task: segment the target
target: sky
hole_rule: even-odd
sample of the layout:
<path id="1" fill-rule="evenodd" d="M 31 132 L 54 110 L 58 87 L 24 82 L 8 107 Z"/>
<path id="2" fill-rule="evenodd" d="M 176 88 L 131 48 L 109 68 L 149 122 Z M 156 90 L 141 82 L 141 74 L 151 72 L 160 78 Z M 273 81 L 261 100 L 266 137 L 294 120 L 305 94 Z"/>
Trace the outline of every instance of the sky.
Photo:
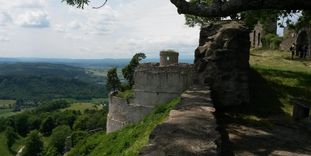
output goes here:
<path id="1" fill-rule="evenodd" d="M 157 58 L 160 50 L 171 49 L 180 52 L 181 58 L 193 58 L 195 48 L 198 46 L 199 34 L 199 27 L 190 28 L 183 23 L 185 23 L 183 15 L 179 15 L 174 5 L 168 0 L 157 0 L 153 1 L 149 0 L 108 0 L 107 5 L 100 9 L 92 9 L 93 6 L 100 6 L 104 0 L 91 0 L 90 5 L 83 10 L 67 5 L 59 0 L 1 0 L 0 5 L 0 57 L 25 57 L 48 58 L 69 58 L 90 59 L 113 58 L 129 58 L 138 52 L 144 52 L 150 58 Z"/>

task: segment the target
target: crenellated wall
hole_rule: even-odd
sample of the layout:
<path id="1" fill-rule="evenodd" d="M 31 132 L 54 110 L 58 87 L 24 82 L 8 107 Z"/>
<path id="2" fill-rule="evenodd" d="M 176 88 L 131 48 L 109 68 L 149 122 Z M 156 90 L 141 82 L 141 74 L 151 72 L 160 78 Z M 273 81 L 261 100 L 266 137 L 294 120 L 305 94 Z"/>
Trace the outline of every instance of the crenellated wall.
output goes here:
<path id="1" fill-rule="evenodd" d="M 117 97 L 113 94 L 109 94 L 109 111 L 107 121 L 107 133 L 115 131 L 120 129 L 129 123 L 134 123 L 142 119 L 146 115 L 156 106 L 167 102 L 180 95 L 184 91 L 189 88 L 192 83 L 194 70 L 192 65 L 187 64 L 183 64 L 163 66 L 159 66 L 159 64 L 149 63 L 145 63 L 147 64 L 142 64 L 136 68 L 134 76 L 135 85 L 133 86 L 134 98 L 128 100 Z"/>

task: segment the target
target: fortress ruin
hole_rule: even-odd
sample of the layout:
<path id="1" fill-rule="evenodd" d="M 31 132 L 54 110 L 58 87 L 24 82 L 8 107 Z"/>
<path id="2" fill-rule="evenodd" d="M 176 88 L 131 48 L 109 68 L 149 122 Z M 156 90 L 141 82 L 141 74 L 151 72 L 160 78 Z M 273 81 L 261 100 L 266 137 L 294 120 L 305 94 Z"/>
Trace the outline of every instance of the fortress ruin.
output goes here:
<path id="1" fill-rule="evenodd" d="M 134 97 L 130 99 L 125 99 L 118 97 L 113 93 L 109 95 L 109 110 L 107 122 L 107 133 L 112 132 L 118 130 L 122 128 L 129 123 L 133 123 L 137 122 L 142 119 L 146 115 L 151 112 L 153 108 L 160 104 L 166 103 L 174 98 L 179 96 L 184 91 L 189 88 L 192 83 L 193 79 L 194 69 L 192 65 L 188 64 L 178 64 L 178 53 L 171 51 L 162 51 L 160 54 L 160 63 L 148 63 L 142 64 L 135 69 L 134 79 L 135 83 L 133 87 Z"/>

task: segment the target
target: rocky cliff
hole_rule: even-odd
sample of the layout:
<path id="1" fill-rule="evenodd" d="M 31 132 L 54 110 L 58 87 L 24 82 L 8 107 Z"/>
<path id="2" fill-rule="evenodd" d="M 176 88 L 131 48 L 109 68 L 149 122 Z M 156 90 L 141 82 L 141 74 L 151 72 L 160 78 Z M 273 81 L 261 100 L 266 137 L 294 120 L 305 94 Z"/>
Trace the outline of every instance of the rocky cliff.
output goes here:
<path id="1" fill-rule="evenodd" d="M 217 107 L 223 107 L 242 104 L 249 102 L 248 75 L 249 69 L 249 54 L 250 44 L 249 31 L 242 22 L 236 21 L 220 21 L 209 25 L 209 26 L 201 29 L 200 36 L 200 43 L 195 52 L 195 67 L 198 74 L 197 80 L 200 85 L 209 85 L 213 93 L 214 100 Z"/>

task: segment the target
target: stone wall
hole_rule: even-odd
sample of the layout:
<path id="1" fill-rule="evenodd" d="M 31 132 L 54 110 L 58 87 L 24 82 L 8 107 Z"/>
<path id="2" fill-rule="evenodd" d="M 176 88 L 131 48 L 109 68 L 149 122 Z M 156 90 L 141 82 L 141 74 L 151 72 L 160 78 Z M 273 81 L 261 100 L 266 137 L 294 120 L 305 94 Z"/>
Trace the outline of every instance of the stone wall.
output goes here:
<path id="1" fill-rule="evenodd" d="M 129 100 L 123 99 L 110 94 L 109 99 L 109 110 L 107 122 L 107 133 L 112 132 L 122 128 L 125 124 L 137 122 L 142 119 L 146 115 L 156 106 L 167 102 L 178 96 L 184 91 L 189 88 L 192 83 L 194 70 L 192 65 L 186 64 L 173 65 L 160 67 L 159 64 L 146 63 L 141 65 L 136 68 L 134 76 L 135 85 L 133 86 L 134 98 Z"/>
<path id="2" fill-rule="evenodd" d="M 214 115 L 215 110 L 211 98 L 211 94 L 209 87 L 203 86 L 193 86 L 188 90 L 181 95 L 181 103 L 177 105 L 175 109 L 170 111 L 168 119 L 154 129 L 149 138 L 149 144 L 145 146 L 139 155 L 142 156 L 202 156 L 214 156 L 221 155 L 219 146 L 221 143 L 221 137 L 220 133 L 216 130 L 218 126 L 217 127 L 216 119 Z"/>
<path id="3" fill-rule="evenodd" d="M 158 104 L 164 103 L 178 96 L 192 84 L 193 78 L 193 66 L 187 64 L 183 64 L 168 66 L 159 67 L 158 64 L 147 63 L 140 66 L 136 68 L 134 77 L 135 83 L 134 87 L 133 87 L 135 99 L 134 98 L 134 103 L 148 107 L 153 107 Z"/>
<path id="4" fill-rule="evenodd" d="M 144 117 L 145 114 L 148 114 L 151 110 L 151 108 L 139 106 L 131 104 L 131 100 L 127 100 L 123 98 L 118 97 L 113 94 L 109 94 L 109 111 L 107 119 L 107 133 L 109 133 L 120 129 L 129 123 L 132 123 L 137 121 Z"/>
<path id="5" fill-rule="evenodd" d="M 166 50 L 168 51 L 161 51 L 160 54 L 160 66 L 175 65 L 179 64 L 178 63 L 178 61 L 179 53 L 171 50 Z"/>
<path id="6" fill-rule="evenodd" d="M 213 93 L 213 98 L 215 101 L 216 106 L 221 107 L 236 105 L 249 102 L 248 78 L 249 66 L 249 57 L 250 41 L 248 28 L 240 21 L 222 21 L 210 24 L 208 27 L 201 29 L 200 36 L 200 45 L 195 52 L 195 67 L 198 73 L 198 84 L 211 86 Z"/>
<path id="7" fill-rule="evenodd" d="M 284 36 L 283 35 L 283 40 L 280 44 L 279 49 L 282 51 L 290 51 L 290 47 L 291 47 L 293 43 L 296 43 L 297 37 L 297 32 L 296 34 L 295 30 L 292 30 L 287 27 L 285 27 L 283 32 Z"/>
<path id="8" fill-rule="evenodd" d="M 308 45 L 308 57 L 310 57 L 311 55 L 311 49 L 310 51 L 311 45 L 311 24 L 307 25 L 306 25 L 299 30 L 297 34 L 296 43 L 296 49 L 298 52 L 299 47 L 302 46 Z"/>
<path id="9" fill-rule="evenodd" d="M 252 49 L 253 48 L 259 48 L 263 46 L 262 43 L 261 39 L 264 37 L 265 33 L 264 29 L 263 31 L 263 26 L 262 24 L 258 22 L 258 24 L 256 24 L 253 30 L 250 34 L 250 40 Z"/>

